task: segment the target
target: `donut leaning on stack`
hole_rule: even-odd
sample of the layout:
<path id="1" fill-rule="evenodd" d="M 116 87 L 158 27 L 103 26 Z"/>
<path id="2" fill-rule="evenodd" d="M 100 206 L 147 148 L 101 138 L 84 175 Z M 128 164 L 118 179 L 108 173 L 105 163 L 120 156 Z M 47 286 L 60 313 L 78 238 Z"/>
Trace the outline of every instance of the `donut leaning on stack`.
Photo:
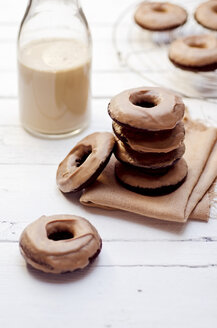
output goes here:
<path id="1" fill-rule="evenodd" d="M 186 162 L 182 157 L 185 151 L 184 138 L 185 134 L 184 125 L 182 121 L 184 114 L 185 107 L 181 97 L 173 93 L 166 89 L 155 87 L 144 87 L 127 90 L 115 96 L 108 105 L 108 112 L 113 121 L 113 129 L 116 139 L 116 144 L 114 153 L 118 161 L 115 167 L 115 174 L 118 181 L 126 188 L 139 193 L 147 195 L 160 195 L 167 194 L 175 190 L 185 181 L 188 171 Z"/>

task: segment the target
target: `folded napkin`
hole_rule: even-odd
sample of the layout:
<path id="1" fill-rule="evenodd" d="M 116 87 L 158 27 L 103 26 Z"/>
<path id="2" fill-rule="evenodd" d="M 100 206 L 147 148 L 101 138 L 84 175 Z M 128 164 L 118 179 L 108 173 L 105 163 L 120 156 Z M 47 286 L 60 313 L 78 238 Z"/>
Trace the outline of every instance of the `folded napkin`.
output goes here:
<path id="1" fill-rule="evenodd" d="M 214 194 L 213 184 L 217 176 L 217 129 L 213 127 L 208 127 L 198 122 L 193 121 L 189 118 L 185 118 L 185 123 L 186 135 L 185 139 L 186 151 L 184 157 L 188 165 L 188 175 L 184 184 L 175 191 L 168 195 L 151 197 L 138 194 L 130 191 L 122 187 L 116 180 L 114 174 L 114 167 L 116 160 L 113 156 L 105 169 L 94 184 L 87 188 L 81 196 L 80 201 L 83 205 L 112 209 L 118 209 L 135 213 L 148 217 L 169 221 L 184 222 L 189 218 L 207 221 L 209 217 L 210 205 Z"/>

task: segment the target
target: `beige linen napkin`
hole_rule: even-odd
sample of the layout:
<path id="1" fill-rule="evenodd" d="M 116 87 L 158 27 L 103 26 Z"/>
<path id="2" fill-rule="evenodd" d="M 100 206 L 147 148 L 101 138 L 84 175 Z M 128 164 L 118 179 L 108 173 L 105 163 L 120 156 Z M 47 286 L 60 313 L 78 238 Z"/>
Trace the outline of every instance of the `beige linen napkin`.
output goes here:
<path id="1" fill-rule="evenodd" d="M 186 136 L 185 139 L 186 151 L 184 157 L 188 165 L 188 175 L 186 180 L 181 187 L 169 195 L 153 197 L 140 195 L 136 193 L 127 190 L 118 184 L 114 175 L 114 165 L 116 160 L 113 156 L 108 165 L 95 183 L 86 189 L 80 199 L 80 201 L 83 205 L 114 209 L 119 209 L 143 215 L 144 216 L 164 220 L 180 222 L 185 222 L 190 217 L 194 219 L 208 220 L 209 216 L 210 197 L 208 191 L 213 183 L 217 176 L 217 129 L 212 127 L 207 127 L 200 123 L 191 121 L 190 119 L 185 119 Z"/>

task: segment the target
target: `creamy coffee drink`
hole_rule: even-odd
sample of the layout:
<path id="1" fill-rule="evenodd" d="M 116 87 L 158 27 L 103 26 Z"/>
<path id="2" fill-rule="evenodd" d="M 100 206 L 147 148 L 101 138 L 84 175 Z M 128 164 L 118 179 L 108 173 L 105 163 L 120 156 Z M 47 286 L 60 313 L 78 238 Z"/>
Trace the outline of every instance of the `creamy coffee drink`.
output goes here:
<path id="1" fill-rule="evenodd" d="M 68 39 L 50 39 L 30 43 L 23 47 L 19 52 L 18 64 L 19 80 L 19 98 L 21 122 L 26 129 L 35 133 L 51 135 L 66 134 L 72 132 L 78 131 L 86 126 L 89 118 L 90 96 L 90 54 L 88 48 L 79 41 Z"/>

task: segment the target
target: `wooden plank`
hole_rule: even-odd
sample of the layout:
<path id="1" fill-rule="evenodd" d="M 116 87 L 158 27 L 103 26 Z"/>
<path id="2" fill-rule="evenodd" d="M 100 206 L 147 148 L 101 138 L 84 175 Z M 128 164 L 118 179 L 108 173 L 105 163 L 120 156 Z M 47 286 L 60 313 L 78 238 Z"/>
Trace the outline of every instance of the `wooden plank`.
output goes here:
<path id="1" fill-rule="evenodd" d="M 125 70 L 120 74 L 120 72 L 98 71 L 93 72 L 92 77 L 92 92 L 93 98 L 111 98 L 116 94 L 126 89 L 138 87 L 143 86 L 153 86 L 149 79 L 157 81 L 159 83 L 164 81 L 163 78 L 164 72 L 146 72 L 147 80 L 139 75 L 138 74 Z M 2 71 L 0 75 L 0 99 L 5 98 L 17 98 L 17 76 L 15 71 Z M 211 102 L 199 100 L 195 102 L 200 106 L 200 102 L 203 104 L 205 111 L 209 111 L 209 107 L 213 109 L 213 114 L 217 112 L 215 110 L 216 104 L 215 102 Z M 192 106 L 193 102 L 186 100 L 186 104 Z"/>
<path id="2" fill-rule="evenodd" d="M 110 98 L 115 94 L 125 89 L 138 86 L 144 85 L 144 80 L 140 77 L 133 73 L 127 72 L 123 74 L 115 73 L 95 72 L 92 76 L 92 81 L 93 97 L 105 97 Z M 17 97 L 17 77 L 15 71 L 8 72 L 2 71 L 0 75 L 0 98 L 13 98 Z"/>
<path id="3" fill-rule="evenodd" d="M 154 85 L 148 80 L 146 80 L 142 77 L 132 72 L 128 71 L 116 72 L 104 71 L 98 70 L 100 71 L 94 71 L 92 75 L 92 95 L 94 99 L 104 99 L 102 98 L 110 99 L 116 94 L 126 89 L 133 88 L 145 85 L 149 86 Z M 202 118 L 205 123 L 207 122 L 213 125 L 217 125 L 217 121 L 216 102 L 208 102 L 205 100 L 190 99 L 186 98 L 184 100 L 194 118 Z M 2 71 L 0 75 L 0 101 L 10 99 L 17 99 L 17 74 L 13 71 Z M 150 72 L 146 72 L 147 78 L 152 80 L 161 81 L 163 82 L 162 77 L 164 73 Z M 11 102 L 7 103 L 10 104 Z"/>
<path id="4" fill-rule="evenodd" d="M 26 163 L 33 164 L 58 164 L 61 158 L 62 158 L 67 154 L 74 144 L 78 142 L 80 139 L 89 134 L 96 131 L 111 131 L 111 120 L 107 113 L 107 109 L 108 99 L 94 102 L 92 108 L 92 116 L 90 126 L 81 134 L 77 135 L 72 138 L 64 139 L 55 141 L 55 147 L 53 147 L 53 141 L 46 139 L 39 139 L 34 137 L 29 134 L 18 125 L 18 107 L 16 101 L 11 101 L 10 105 L 6 106 L 6 108 L 13 108 L 13 112 L 5 114 L 5 120 L 1 120 L 7 124 L 0 126 L 0 142 L 1 164 L 22 164 Z M 7 125 L 13 123 L 13 126 Z M 3 102 L 8 103 L 5 99 Z"/>
<path id="5" fill-rule="evenodd" d="M 109 99 L 94 100 L 92 106 L 92 116 L 90 126 L 82 133 L 72 138 L 55 141 L 55 147 L 53 147 L 53 141 L 46 139 L 39 139 L 32 136 L 22 129 L 18 122 L 18 106 L 16 100 L 10 100 L 10 103 L 3 99 L 0 103 L 2 109 L 0 129 L 0 143 L 1 165 L 14 164 L 46 164 L 57 165 L 60 161 L 67 154 L 74 144 L 78 142 L 80 139 L 89 134 L 96 131 L 111 131 L 111 120 L 107 112 L 107 107 Z M 215 106 L 212 104 L 209 106 L 202 106 L 201 109 L 200 114 L 205 111 L 204 119 L 215 121 L 217 122 L 217 117 L 214 111 Z M 196 101 L 194 106 L 192 106 L 192 112 L 195 117 L 200 117 L 199 112 L 200 108 L 196 106 L 198 102 Z"/>
<path id="6" fill-rule="evenodd" d="M 20 126 L 19 117 L 19 111 L 18 100 L 16 99 L 0 99 L 0 109 L 1 113 L 0 126 Z M 107 108 L 109 100 L 109 99 L 105 98 L 103 99 L 93 99 L 92 102 L 92 118 L 91 125 L 93 125 L 93 128 L 98 129 L 102 128 L 102 124 L 96 119 L 103 120 L 105 123 L 105 128 L 103 129 L 110 129 L 111 127 L 111 121 L 107 113 Z"/>
<path id="7" fill-rule="evenodd" d="M 51 324 L 53 328 L 71 327 L 72 323 L 79 328 L 92 327 L 99 328 L 124 327 L 128 328 L 132 327 L 143 328 L 144 326 L 153 327 L 181 328 L 186 327 L 196 328 L 213 327 L 217 324 L 216 303 L 216 268 L 200 268 L 194 269 L 186 267 L 181 268 L 163 267 L 154 268 L 150 267 L 95 267 L 101 263 L 102 255 L 94 265 L 83 271 L 59 276 L 42 275 L 34 270 L 27 270 L 18 252 L 17 245 L 7 245 L 1 248 L 0 264 L 1 268 L 0 275 L 0 283 L 1 293 L 0 304 L 1 312 L 0 321 L 1 327 L 27 327 L 31 323 L 32 328 L 44 327 Z M 13 315 L 8 315 L 8 308 L 13 308 Z M 113 261 L 113 253 L 109 253 L 110 260 Z"/>
<path id="8" fill-rule="evenodd" d="M 39 183 L 33 191 L 33 187 L 28 187 L 26 180 L 21 181 L 23 187 L 17 187 L 17 191 L 11 190 L 10 192 L 4 187 L 0 189 L 1 205 L 0 230 L 0 242 L 7 241 L 18 241 L 22 230 L 30 223 L 42 215 L 51 215 L 57 213 L 73 214 L 87 218 L 96 226 L 104 241 L 112 241 L 116 242 L 121 241 L 130 241 L 134 243 L 138 241 L 144 242 L 149 241 L 156 241 L 171 242 L 171 248 L 174 241 L 185 242 L 205 243 L 217 241 L 217 218 L 210 219 L 208 223 L 191 221 L 183 225 L 175 223 L 169 223 L 147 218 L 137 215 L 125 212 L 117 211 L 109 211 L 97 209 L 90 209 L 80 205 L 79 200 L 80 195 L 64 197 L 57 188 L 55 184 L 55 167 L 45 180 L 46 170 L 39 170 L 37 166 L 34 170 L 35 175 L 38 179 L 38 172 L 47 183 Z M 30 178 L 28 173 L 29 169 L 26 167 L 27 177 L 30 184 L 36 183 L 37 179 Z M 18 179 L 17 186 L 20 186 L 20 179 Z M 21 177 L 18 170 L 17 175 Z"/>
<path id="9" fill-rule="evenodd" d="M 154 241 L 156 242 L 147 241 L 143 242 L 139 241 L 135 243 L 128 241 L 107 242 L 103 242 L 103 247 L 99 257 L 92 265 L 94 267 L 175 267 L 198 268 L 217 268 L 216 252 L 217 248 L 217 242 L 177 242 L 178 241 L 170 242 Z M 1 244 L 1 266 L 7 267 L 14 266 L 18 266 L 17 261 L 19 261 L 19 266 L 25 266 L 25 262 L 19 253 L 19 247 L 17 242 L 5 242 Z"/>
<path id="10" fill-rule="evenodd" d="M 0 126 L 15 126 L 20 124 L 19 121 L 18 101 L 17 99 L 16 99 L 0 99 L 0 114 L 1 112 Z"/>
<path id="11" fill-rule="evenodd" d="M 0 126 L 20 126 L 19 117 L 19 109 L 18 100 L 16 99 L 12 99 L 8 98 L 10 99 L 0 99 L 0 107 L 1 115 Z M 101 98 L 103 99 L 93 99 L 92 102 L 92 118 L 91 125 L 97 129 L 102 128 L 102 123 L 98 122 L 97 118 L 105 120 L 105 128 L 103 129 L 110 129 L 111 125 L 111 121 L 107 113 L 107 108 L 109 100 L 109 99 L 105 98 Z"/>
<path id="12" fill-rule="evenodd" d="M 162 222 L 126 212 L 102 210 L 93 208 L 84 207 L 79 202 L 80 193 L 73 195 L 64 195 L 57 188 L 55 180 L 57 165 L 38 165 L 34 163 L 31 165 L 21 165 L 11 163 L 14 165 L 0 165 L 0 193 L 1 205 L 0 228 L 0 241 L 17 241 L 21 233 L 25 226 L 42 215 L 49 215 L 57 213 L 75 214 L 89 219 L 98 229 L 104 240 L 115 241 L 163 241 L 206 242 L 213 242 L 217 241 L 217 217 L 215 216 L 208 223 L 200 222 L 188 222 L 184 224 Z M 59 162 L 63 158 L 56 147 Z"/>
<path id="13" fill-rule="evenodd" d="M 208 102 L 196 99 L 189 99 L 185 98 L 184 101 L 193 119 L 199 119 L 203 118 L 205 123 L 216 124 L 217 120 L 217 113 L 215 109 L 216 105 Z M 1 115 L 0 126 L 8 126 L 20 125 L 19 120 L 19 109 L 18 102 L 17 98 L 11 99 L 10 98 L 2 99 L 0 97 L 0 107 Z M 105 123 L 105 129 L 110 129 L 111 121 L 107 113 L 107 107 L 110 100 L 110 97 L 103 98 L 105 97 L 97 97 L 92 99 L 92 119 L 91 123 L 94 129 L 98 129 L 102 126 L 100 122 L 102 119 Z"/>
<path id="14" fill-rule="evenodd" d="M 114 73 L 109 73 L 105 74 L 105 72 L 95 72 L 92 77 L 93 85 L 92 90 L 93 88 L 93 97 L 101 97 L 111 98 L 115 94 L 125 89 L 143 85 L 144 84 L 144 80 L 138 76 L 133 73 L 126 73 L 122 74 Z M 17 78 L 15 72 L 1 72 L 0 77 L 0 98 L 17 98 Z"/>

